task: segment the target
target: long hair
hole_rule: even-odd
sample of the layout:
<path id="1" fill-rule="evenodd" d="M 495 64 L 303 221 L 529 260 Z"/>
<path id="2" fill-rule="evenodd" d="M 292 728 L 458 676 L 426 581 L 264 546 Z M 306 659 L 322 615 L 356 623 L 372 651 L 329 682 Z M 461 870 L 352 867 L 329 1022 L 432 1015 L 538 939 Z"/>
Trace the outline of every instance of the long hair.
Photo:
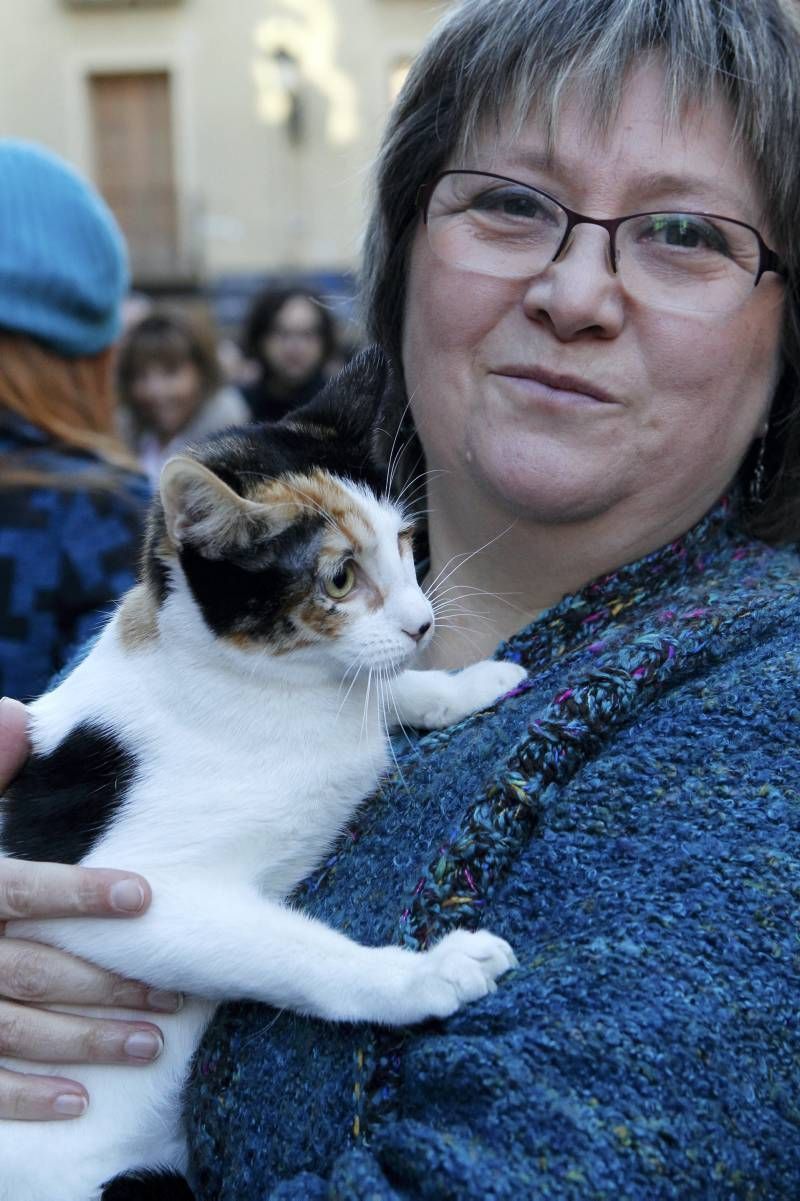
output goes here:
<path id="1" fill-rule="evenodd" d="M 265 336 L 272 332 L 280 312 L 289 301 L 298 298 L 306 300 L 313 306 L 317 313 L 321 343 L 320 367 L 335 353 L 337 339 L 335 321 L 322 296 L 312 290 L 301 285 L 287 286 L 267 289 L 256 297 L 246 318 L 242 340 L 242 349 L 244 354 L 260 364 L 266 377 L 270 377 L 270 365 L 264 358 L 261 344 Z"/>
<path id="2" fill-rule="evenodd" d="M 114 397 L 111 385 L 108 352 L 81 358 L 66 358 L 25 335 L 0 330 L 0 408 L 20 417 L 48 435 L 58 445 L 69 450 L 87 452 L 112 466 L 132 469 L 136 466 L 114 432 Z M 0 481 L 1 485 L 49 483 L 69 487 L 75 478 L 66 473 L 61 478 L 26 465 L 22 456 L 0 458 Z"/>
<path id="3" fill-rule="evenodd" d="M 757 454 L 748 453 L 739 474 L 749 529 L 773 542 L 800 539 L 800 238 L 796 235 L 800 201 L 800 16 L 795 0 L 465 0 L 446 15 L 414 63 L 388 123 L 377 166 L 373 207 L 366 238 L 362 292 L 365 322 L 372 337 L 384 345 L 399 375 L 409 250 L 420 218 L 416 202 L 421 187 L 468 148 L 479 128 L 509 119 L 515 129 L 533 112 L 545 119 L 551 139 L 557 130 L 559 102 L 575 82 L 592 100 L 589 118 L 601 128 L 613 119 L 630 69 L 643 55 L 656 54 L 664 64 L 668 120 L 678 120 L 687 103 L 722 94 L 733 114 L 735 136 L 752 163 L 760 187 L 771 236 L 787 267 L 782 373 L 775 394 L 765 446 L 766 484 L 764 501 L 753 505 L 748 500 Z"/>
<path id="4" fill-rule="evenodd" d="M 126 439 L 134 443 L 149 426 L 148 420 L 140 411 L 134 399 L 135 382 L 153 364 L 172 372 L 189 363 L 196 369 L 199 381 L 198 409 L 208 402 L 222 384 L 223 379 L 213 332 L 203 320 L 172 309 L 161 309 L 149 314 L 129 329 L 119 345 L 116 361 L 116 388 L 122 405 Z"/>

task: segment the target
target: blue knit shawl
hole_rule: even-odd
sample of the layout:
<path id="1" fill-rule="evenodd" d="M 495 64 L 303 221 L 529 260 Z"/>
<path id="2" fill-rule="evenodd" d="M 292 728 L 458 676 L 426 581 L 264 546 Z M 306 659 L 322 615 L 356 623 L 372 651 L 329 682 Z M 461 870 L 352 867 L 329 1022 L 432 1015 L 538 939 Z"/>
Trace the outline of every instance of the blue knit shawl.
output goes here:
<path id="1" fill-rule="evenodd" d="M 531 677 L 517 693 L 450 730 L 413 738 L 397 772 L 365 807 L 340 847 L 297 897 L 305 909 L 367 944 L 399 941 L 419 949 L 456 924 L 485 925 L 510 940 L 521 962 L 494 994 L 445 1021 L 402 1032 L 328 1025 L 244 1002 L 221 1010 L 201 1049 L 188 1099 L 194 1180 L 201 1201 L 330 1198 L 482 1198 L 782 1199 L 800 1196 L 800 1039 L 797 1032 L 800 884 L 799 690 L 800 562 L 793 550 L 775 550 L 747 539 L 725 502 L 684 538 L 566 598 L 497 651 L 526 665 Z"/>

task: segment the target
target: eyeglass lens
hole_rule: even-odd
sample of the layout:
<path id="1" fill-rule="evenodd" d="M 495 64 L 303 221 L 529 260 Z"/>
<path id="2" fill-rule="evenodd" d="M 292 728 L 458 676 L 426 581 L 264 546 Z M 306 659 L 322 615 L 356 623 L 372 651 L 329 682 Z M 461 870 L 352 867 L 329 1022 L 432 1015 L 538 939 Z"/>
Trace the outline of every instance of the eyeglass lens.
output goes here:
<path id="1" fill-rule="evenodd" d="M 627 293 L 650 306 L 692 311 L 726 311 L 739 305 L 753 288 L 760 264 L 760 245 L 754 230 L 730 220 L 691 213 L 668 212 L 630 216 L 620 223 L 616 232 L 616 272 Z M 550 197 L 526 185 L 469 172 L 451 172 L 437 182 L 427 208 L 427 229 L 431 249 L 445 262 L 472 272 L 505 278 L 531 278 L 544 271 L 560 250 L 568 225 L 567 212 Z"/>

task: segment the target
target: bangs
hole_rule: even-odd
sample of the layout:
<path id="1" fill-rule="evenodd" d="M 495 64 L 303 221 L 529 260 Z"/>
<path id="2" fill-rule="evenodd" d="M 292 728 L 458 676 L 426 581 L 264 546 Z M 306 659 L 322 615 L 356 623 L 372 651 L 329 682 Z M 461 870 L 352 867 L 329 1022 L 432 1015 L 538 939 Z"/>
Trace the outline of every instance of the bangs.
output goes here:
<path id="1" fill-rule="evenodd" d="M 587 0 L 579 5 L 560 0 L 510 0 L 504 22 L 494 21 L 488 4 L 484 21 L 477 20 L 482 36 L 473 40 L 470 54 L 450 76 L 452 112 L 460 114 L 452 150 L 467 155 L 479 134 L 493 128 L 515 138 L 530 117 L 541 119 L 551 148 L 555 142 L 560 109 L 568 94 L 585 95 L 587 122 L 601 131 L 614 122 L 629 72 L 649 57 L 662 64 L 665 78 L 665 121 L 679 123 L 689 107 L 723 97 L 731 112 L 734 139 L 751 159 L 771 216 L 793 202 L 796 189 L 796 157 L 785 150 L 798 148 L 798 72 L 791 46 L 778 36 L 766 5 L 730 6 L 722 24 L 717 6 L 704 0 Z M 486 69 L 491 61 L 503 69 Z"/>
<path id="2" fill-rule="evenodd" d="M 160 329 L 143 329 L 135 332 L 126 349 L 126 373 L 129 379 L 134 379 L 151 365 L 155 364 L 170 372 L 176 371 L 187 363 L 193 363 L 196 357 L 191 343 L 181 330 L 173 327 Z"/>

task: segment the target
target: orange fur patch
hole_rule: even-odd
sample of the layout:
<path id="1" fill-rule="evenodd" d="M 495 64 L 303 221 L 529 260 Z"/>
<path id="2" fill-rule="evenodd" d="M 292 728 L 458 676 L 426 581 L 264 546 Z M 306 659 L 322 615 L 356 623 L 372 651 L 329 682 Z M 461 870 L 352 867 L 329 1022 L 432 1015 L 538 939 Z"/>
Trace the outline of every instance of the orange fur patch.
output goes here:
<path id="1" fill-rule="evenodd" d="M 316 469 L 310 473 L 287 475 L 271 481 L 257 483 L 246 491 L 246 498 L 252 501 L 285 510 L 287 515 L 287 524 L 303 513 L 317 514 L 327 518 L 329 531 L 338 532 L 344 544 L 338 547 L 338 554 L 349 547 L 357 554 L 362 551 L 365 543 L 376 540 L 376 533 L 353 497 L 335 478 L 322 469 Z M 330 540 L 326 539 L 326 551 L 332 548 Z"/>
<path id="2" fill-rule="evenodd" d="M 139 584 L 126 594 L 122 602 L 119 613 L 119 624 L 120 640 L 125 650 L 134 651 L 144 649 L 158 638 L 155 603 L 144 585 Z"/>

